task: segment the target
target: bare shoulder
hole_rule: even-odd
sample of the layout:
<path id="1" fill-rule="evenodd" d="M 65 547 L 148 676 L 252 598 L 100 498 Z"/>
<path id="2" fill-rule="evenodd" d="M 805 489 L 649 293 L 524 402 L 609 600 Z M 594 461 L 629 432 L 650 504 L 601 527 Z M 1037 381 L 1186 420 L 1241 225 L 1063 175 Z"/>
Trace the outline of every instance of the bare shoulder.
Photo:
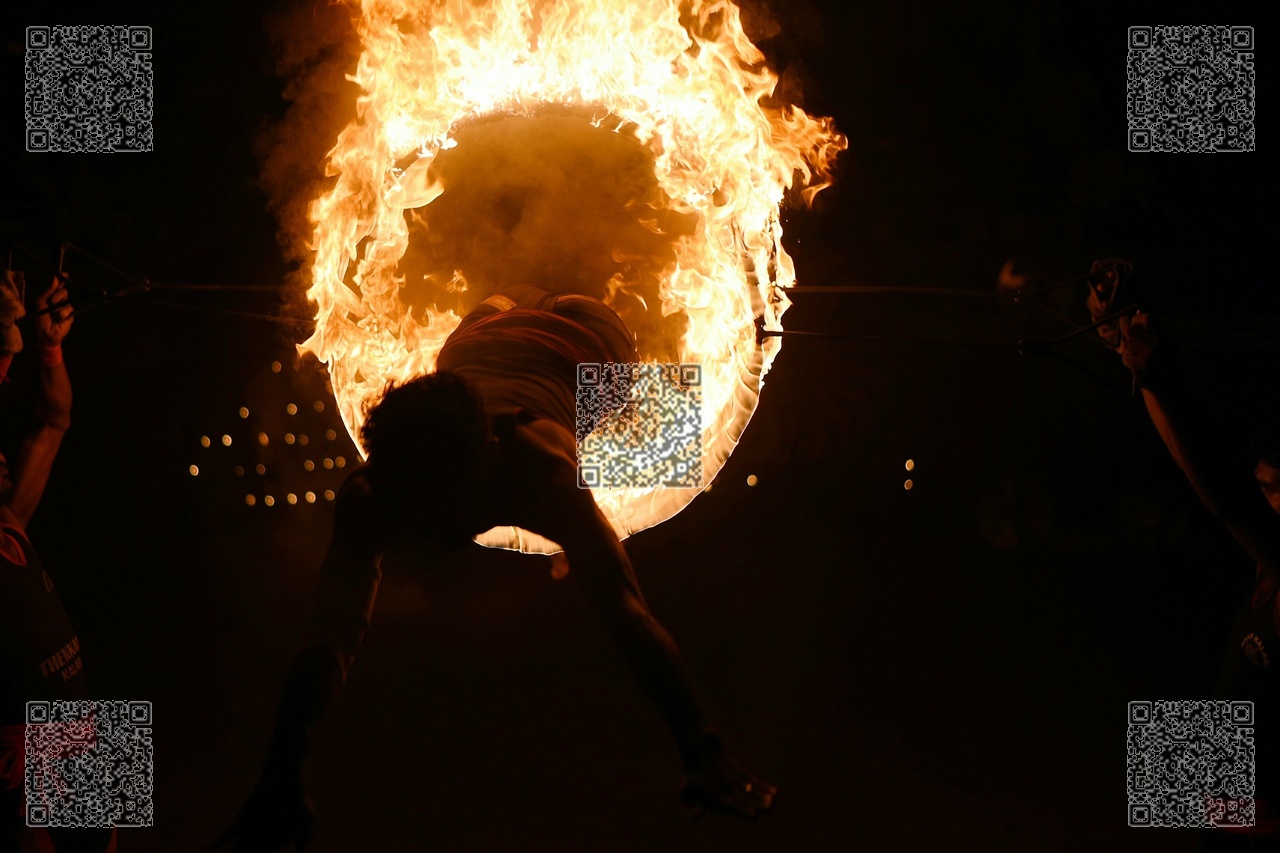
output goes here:
<path id="1" fill-rule="evenodd" d="M 550 477 L 558 481 L 567 478 L 576 484 L 576 463 L 577 450 L 574 436 L 557 423 L 548 419 L 539 418 L 528 423 L 518 425 L 514 430 L 515 445 L 509 459 L 520 469 L 520 473 L 535 475 L 540 479 Z"/>
<path id="2" fill-rule="evenodd" d="M 593 528 L 603 521 L 590 490 L 578 488 L 577 469 L 577 449 L 574 436 L 552 420 L 540 419 L 517 426 L 514 435 L 516 445 L 509 454 L 513 504 L 518 508 L 521 517 L 516 520 L 519 525 L 567 546 L 566 540 L 580 536 L 584 528 Z"/>

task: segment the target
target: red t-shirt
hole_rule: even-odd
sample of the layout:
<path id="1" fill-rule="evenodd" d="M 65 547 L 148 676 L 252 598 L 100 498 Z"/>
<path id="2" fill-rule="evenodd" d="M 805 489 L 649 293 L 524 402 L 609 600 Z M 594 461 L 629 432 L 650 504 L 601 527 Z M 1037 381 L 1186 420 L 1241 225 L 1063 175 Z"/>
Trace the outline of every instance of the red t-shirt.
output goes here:
<path id="1" fill-rule="evenodd" d="M 634 337 L 618 315 L 597 299 L 576 295 L 556 296 L 531 287 L 513 288 L 490 298 L 468 315 L 446 342 L 439 355 L 436 368 L 468 378 L 480 389 L 489 412 L 520 409 L 535 417 L 549 418 L 575 433 L 578 372 L 579 364 L 634 363 L 637 359 Z"/>
<path id="2" fill-rule="evenodd" d="M 45 571 L 29 541 L 21 529 L 4 523 L 0 527 L 0 725 L 24 725 L 27 701 L 57 699 L 66 700 L 90 698 L 81 660 L 79 640 L 64 610 L 52 580 Z"/>

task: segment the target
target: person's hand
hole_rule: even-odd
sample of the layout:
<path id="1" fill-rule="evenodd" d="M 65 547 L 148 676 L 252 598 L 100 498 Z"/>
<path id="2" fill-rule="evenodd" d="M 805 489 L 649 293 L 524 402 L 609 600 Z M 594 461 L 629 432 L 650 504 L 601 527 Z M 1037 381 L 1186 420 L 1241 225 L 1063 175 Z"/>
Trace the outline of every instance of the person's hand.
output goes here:
<path id="1" fill-rule="evenodd" d="M 1151 321 L 1151 315 L 1138 312 L 1131 318 L 1127 317 L 1120 318 L 1119 327 L 1121 342 L 1119 350 L 1125 366 L 1131 369 L 1140 382 L 1150 374 L 1153 358 L 1157 351 L 1159 340 L 1156 330 Z"/>
<path id="2" fill-rule="evenodd" d="M 7 270 L 0 282 L 0 354 L 16 354 L 22 350 L 22 340 L 20 331 L 15 322 L 26 314 L 22 296 L 26 289 L 22 271 Z"/>
<path id="3" fill-rule="evenodd" d="M 51 285 L 36 301 L 37 311 L 50 310 L 37 316 L 37 328 L 41 345 L 50 347 L 60 346 L 71 326 L 73 318 L 73 312 L 65 286 L 61 280 L 55 277 Z"/>
<path id="4" fill-rule="evenodd" d="M 707 746 L 686 762 L 685 772 L 680 791 L 680 797 L 698 816 L 706 809 L 725 812 L 744 817 L 756 817 L 770 810 L 777 792 L 775 787 L 764 782 L 745 770 L 724 752 L 717 739 L 712 738 Z"/>
<path id="5" fill-rule="evenodd" d="M 1115 309 L 1117 295 L 1121 288 L 1132 275 L 1133 267 L 1129 262 L 1118 259 L 1095 260 L 1090 270 L 1089 279 L 1090 290 L 1087 305 L 1092 320 L 1095 324 Z M 1109 322 L 1098 327 L 1097 332 L 1113 348 L 1120 347 L 1120 328 L 1115 322 Z"/>
<path id="6" fill-rule="evenodd" d="M 234 853 L 276 853 L 292 844 L 296 853 L 303 853 L 310 844 L 313 830 L 314 812 L 302 780 L 301 765 L 295 762 L 275 760 L 269 757 L 260 779 L 232 826 L 214 842 L 214 849 L 228 848 Z"/>

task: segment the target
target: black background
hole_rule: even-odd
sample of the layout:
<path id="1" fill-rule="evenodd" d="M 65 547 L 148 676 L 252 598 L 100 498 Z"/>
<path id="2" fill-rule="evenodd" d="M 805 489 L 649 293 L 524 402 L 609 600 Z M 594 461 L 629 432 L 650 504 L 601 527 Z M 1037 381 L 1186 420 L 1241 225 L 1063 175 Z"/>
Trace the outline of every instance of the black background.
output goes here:
<path id="1" fill-rule="evenodd" d="M 627 542 L 650 604 L 680 643 L 731 748 L 782 791 L 776 813 L 757 823 L 710 819 L 692 825 L 676 797 L 678 756 L 654 714 L 567 584 L 552 582 L 545 559 L 476 550 L 425 573 L 410 559 L 392 559 L 363 654 L 315 749 L 309 780 L 319 814 L 316 850 L 841 850 L 845 849 L 1192 850 L 1196 833 L 1127 828 L 1124 729 L 1129 700 L 1210 697 L 1232 615 L 1252 579 L 1250 562 L 1199 504 L 1160 444 L 1115 357 L 1083 338 L 1055 349 L 1062 358 L 1004 350 L 790 339 L 778 358 L 754 420 L 712 489 L 674 519 Z M 761 44 L 812 113 L 833 116 L 851 144 L 815 210 L 787 213 L 787 240 L 803 284 L 885 284 L 992 289 L 1006 259 L 1047 284 L 1085 271 L 1094 257 L 1128 256 L 1146 276 L 1152 307 L 1168 314 L 1252 318 L 1276 312 L 1270 251 L 1277 230 L 1265 96 L 1258 118 L 1258 153 L 1214 156 L 1129 154 L 1124 110 L 1126 29 L 1155 15 L 1065 3 L 847 4 L 799 0 L 772 11 L 782 31 Z M 151 700 L 155 707 L 156 827 L 122 833 L 122 851 L 197 851 L 229 822 L 257 774 L 281 680 L 306 618 L 340 470 L 302 472 L 303 458 L 355 458 L 314 365 L 294 362 L 295 329 L 251 318 L 124 300 L 81 312 L 65 349 L 76 392 L 75 419 L 31 532 L 79 631 L 95 696 Z M 278 285 L 289 274 L 258 172 L 265 131 L 286 110 L 261 7 L 243 3 L 176 9 L 134 3 L 84 11 L 52 4 L 4 16 L 3 232 L 49 259 L 66 239 L 127 271 L 162 283 Z M 155 152 L 133 155 L 27 154 L 21 125 L 24 27 L 59 23 L 146 23 L 155 31 Z M 939 339 L 1010 341 L 1056 337 L 1070 328 L 1034 307 L 950 297 L 796 294 L 787 328 Z M 269 313 L 289 310 L 258 294 L 173 294 L 165 300 Z M 20 362 L 5 393 L 5 448 L 13 448 L 29 377 Z M 1260 24 L 1254 11 L 1215 5 L 1212 14 L 1161 15 L 1178 23 Z M 318 504 L 245 507 L 244 493 L 318 492 Z M 123 284 L 79 257 L 66 268 L 110 290 Z M 1060 292 L 1052 307 L 1084 321 L 1080 288 Z M 1274 381 L 1241 364 L 1242 385 L 1274 392 Z M 285 431 L 310 436 L 308 449 L 280 444 Z M 1258 64 L 1265 78 L 1267 35 L 1259 31 Z M 327 149 L 324 135 L 297 143 Z"/>

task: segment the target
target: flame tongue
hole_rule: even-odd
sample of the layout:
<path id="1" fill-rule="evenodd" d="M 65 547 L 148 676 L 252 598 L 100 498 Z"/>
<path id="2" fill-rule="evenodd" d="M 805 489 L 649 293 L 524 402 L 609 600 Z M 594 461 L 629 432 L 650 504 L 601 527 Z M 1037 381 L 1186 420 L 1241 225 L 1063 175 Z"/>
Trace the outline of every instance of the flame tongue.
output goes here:
<path id="1" fill-rule="evenodd" d="M 737 7 L 728 2 L 686 1 L 683 17 L 679 0 L 443 0 L 431 2 L 365 0 L 357 26 L 364 48 L 353 80 L 361 87 L 357 119 L 342 131 L 329 155 L 328 173 L 338 178 L 331 191 L 311 202 L 315 256 L 308 298 L 316 305 L 316 331 L 300 348 L 327 363 L 340 412 L 353 438 L 387 384 L 433 370 L 438 351 L 461 317 L 428 297 L 416 313 L 409 307 L 401 265 L 411 237 L 405 211 L 424 211 L 448 191 L 437 170 L 469 121 L 495 114 L 530 116 L 565 108 L 592 115 L 596 126 L 632 137 L 649 152 L 663 210 L 641 220 L 657 232 L 674 215 L 692 224 L 668 242 L 648 300 L 644 284 L 622 267 L 602 287 L 612 305 L 638 296 L 651 318 L 639 318 L 632 328 L 681 330 L 670 345 L 641 340 L 642 349 L 703 367 L 703 466 L 708 483 L 727 458 L 755 407 L 762 381 L 781 344 L 776 337 L 756 344 L 755 319 L 778 329 L 795 271 L 782 245 L 778 212 L 785 192 L 798 183 L 806 203 L 829 182 L 830 162 L 847 145 L 828 120 L 810 117 L 798 108 L 767 106 L 777 80 L 742 29 Z M 595 498 L 622 537 L 664 520 L 688 504 L 697 489 L 598 490 Z M 481 542 L 526 550 L 554 550 L 553 546 L 522 531 L 490 531 Z M 466 268 L 446 281 L 442 275 L 425 283 L 439 293 L 465 286 Z"/>

